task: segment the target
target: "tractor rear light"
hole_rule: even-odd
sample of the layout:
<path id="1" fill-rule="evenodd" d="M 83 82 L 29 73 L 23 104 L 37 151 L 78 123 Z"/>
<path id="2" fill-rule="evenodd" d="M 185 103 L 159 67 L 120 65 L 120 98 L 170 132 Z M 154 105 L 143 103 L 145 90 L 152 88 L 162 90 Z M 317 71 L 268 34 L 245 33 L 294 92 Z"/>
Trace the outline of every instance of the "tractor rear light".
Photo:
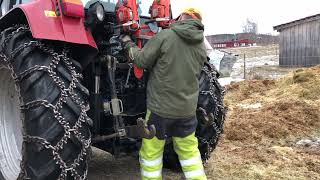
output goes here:
<path id="1" fill-rule="evenodd" d="M 84 8 L 81 0 L 61 0 L 62 11 L 65 16 L 77 17 L 84 18 L 85 16 Z"/>

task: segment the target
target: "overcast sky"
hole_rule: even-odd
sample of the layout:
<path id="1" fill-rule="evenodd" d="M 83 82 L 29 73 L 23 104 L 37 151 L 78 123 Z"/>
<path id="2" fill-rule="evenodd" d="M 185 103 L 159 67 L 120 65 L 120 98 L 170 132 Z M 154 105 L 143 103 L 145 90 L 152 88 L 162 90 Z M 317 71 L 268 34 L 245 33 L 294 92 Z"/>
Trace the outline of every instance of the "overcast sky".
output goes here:
<path id="1" fill-rule="evenodd" d="M 192 6 L 199 8 L 202 12 L 205 26 L 206 27 L 205 34 L 237 33 L 242 31 L 242 26 L 248 17 L 258 23 L 258 29 L 259 33 L 275 33 L 273 30 L 273 26 L 316 14 L 320 14 L 320 0 L 171 0 L 173 11 L 175 16 L 187 7 Z"/>
<path id="2" fill-rule="evenodd" d="M 272 27 L 280 24 L 285 23 L 312 15 L 320 14 L 320 0 L 171 0 L 174 18 L 179 15 L 186 7 L 195 7 L 201 10 L 203 17 L 203 22 L 205 26 L 205 35 L 229 33 L 237 33 L 242 31 L 242 26 L 248 18 L 258 23 L 258 29 L 259 33 L 270 33 L 275 34 Z M 144 5 L 147 10 L 153 0 L 139 0 L 143 3 L 139 4 L 142 8 Z"/>

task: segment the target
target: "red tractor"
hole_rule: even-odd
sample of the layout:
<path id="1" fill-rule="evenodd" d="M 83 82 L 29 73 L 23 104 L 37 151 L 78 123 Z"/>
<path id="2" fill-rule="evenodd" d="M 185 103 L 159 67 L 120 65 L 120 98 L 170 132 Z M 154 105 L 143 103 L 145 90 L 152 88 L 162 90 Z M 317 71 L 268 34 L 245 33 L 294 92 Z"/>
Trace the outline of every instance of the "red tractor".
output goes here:
<path id="1" fill-rule="evenodd" d="M 134 154 L 138 151 L 142 137 L 149 138 L 154 136 L 154 127 L 147 127 L 143 119 L 146 111 L 146 84 L 148 80 L 148 72 L 133 65 L 128 59 L 119 40 L 120 35 L 129 34 L 141 48 L 154 35 L 162 29 L 168 28 L 172 20 L 170 0 L 156 0 L 151 4 L 141 4 L 135 0 L 20 0 L 0 0 L 1 10 L 0 26 L 1 30 L 0 43 L 0 179 L 12 180 L 17 179 L 43 180 L 64 179 L 87 179 L 88 160 L 91 152 L 91 145 L 112 153 L 116 156 Z M 215 147 L 222 132 L 226 109 L 223 103 L 224 90 L 217 81 L 218 75 L 213 66 L 206 62 L 199 79 L 200 87 L 197 116 L 199 122 L 196 134 L 199 140 L 199 147 L 203 160 L 207 160 Z M 164 156 L 164 165 L 171 168 L 177 168 L 179 163 L 172 147 L 172 143 L 169 139 Z"/>

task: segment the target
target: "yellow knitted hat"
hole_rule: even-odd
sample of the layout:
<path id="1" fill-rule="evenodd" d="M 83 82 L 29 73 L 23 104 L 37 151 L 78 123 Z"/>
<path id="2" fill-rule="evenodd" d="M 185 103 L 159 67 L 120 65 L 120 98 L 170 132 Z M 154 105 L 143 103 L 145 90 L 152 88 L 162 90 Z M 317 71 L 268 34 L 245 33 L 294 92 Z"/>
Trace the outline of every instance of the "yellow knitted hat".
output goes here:
<path id="1" fill-rule="evenodd" d="M 195 8 L 188 8 L 184 10 L 183 13 L 184 14 L 186 14 L 192 16 L 192 18 L 197 19 L 201 21 L 202 21 L 202 15 L 200 11 L 201 10 L 199 10 Z"/>

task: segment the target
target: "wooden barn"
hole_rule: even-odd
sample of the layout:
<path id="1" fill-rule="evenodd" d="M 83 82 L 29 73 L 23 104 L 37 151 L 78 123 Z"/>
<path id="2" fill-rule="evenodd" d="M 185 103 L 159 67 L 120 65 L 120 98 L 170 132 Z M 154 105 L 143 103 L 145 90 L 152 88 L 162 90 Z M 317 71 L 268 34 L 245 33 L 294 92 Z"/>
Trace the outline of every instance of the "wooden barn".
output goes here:
<path id="1" fill-rule="evenodd" d="M 307 67 L 312 66 L 320 64 L 320 14 L 316 14 L 318 15 L 311 16 L 301 19 L 287 23 L 279 25 L 273 28 L 280 33 L 280 37 L 279 46 L 280 46 L 279 61 L 280 66 L 287 67 L 300 67 L 298 66 Z"/>

